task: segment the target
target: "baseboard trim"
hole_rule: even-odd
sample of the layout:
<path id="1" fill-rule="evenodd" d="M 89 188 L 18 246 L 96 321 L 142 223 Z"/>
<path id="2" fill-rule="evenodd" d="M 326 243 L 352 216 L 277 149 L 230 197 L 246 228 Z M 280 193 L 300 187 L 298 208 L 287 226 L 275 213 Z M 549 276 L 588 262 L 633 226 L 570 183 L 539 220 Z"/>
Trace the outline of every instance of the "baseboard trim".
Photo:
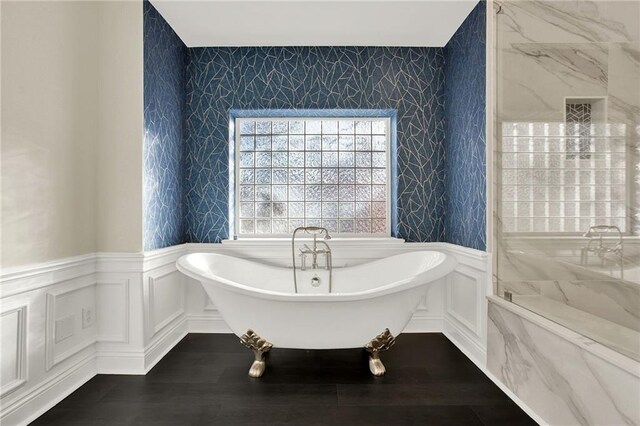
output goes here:
<path id="1" fill-rule="evenodd" d="M 96 355 L 93 353 L 74 364 L 54 377 L 40 384 L 21 397 L 8 407 L 3 407 L 2 417 L 0 419 L 0 424 L 15 425 L 27 424 L 33 421 L 57 404 L 84 384 L 96 375 Z"/>
<path id="2" fill-rule="evenodd" d="M 148 372 L 176 345 L 188 334 L 186 316 L 175 319 L 173 324 L 169 324 L 161 334 L 157 336 L 146 346 L 144 350 L 134 351 L 127 351 L 99 350 L 97 356 L 97 370 L 98 374 L 144 375 Z"/>
<path id="3" fill-rule="evenodd" d="M 475 338 L 471 337 L 467 331 L 462 328 L 453 320 L 445 316 L 443 323 L 442 333 L 468 357 L 478 366 L 486 366 L 486 348 Z"/>
<path id="4" fill-rule="evenodd" d="M 187 315 L 187 327 L 190 333 L 201 333 L 224 334 L 232 333 L 232 331 L 220 315 Z"/>
<path id="5" fill-rule="evenodd" d="M 120 352 L 114 351 L 105 351 L 103 352 L 98 352 L 96 366 L 97 374 L 109 374 L 132 375 L 138 375 L 145 374 L 145 356 L 144 352 L 124 351 Z"/>
<path id="6" fill-rule="evenodd" d="M 418 312 L 419 313 L 414 314 L 410 321 L 403 331 L 403 333 L 421 333 L 442 332 L 443 328 L 443 318 L 440 316 L 430 315 Z"/>
<path id="7" fill-rule="evenodd" d="M 164 356 L 188 334 L 187 322 L 185 316 L 181 316 L 175 320 L 174 325 L 167 325 L 166 331 L 163 332 L 162 335 L 154 339 L 144 350 L 144 371 L 140 374 L 145 374 L 153 368 Z"/>

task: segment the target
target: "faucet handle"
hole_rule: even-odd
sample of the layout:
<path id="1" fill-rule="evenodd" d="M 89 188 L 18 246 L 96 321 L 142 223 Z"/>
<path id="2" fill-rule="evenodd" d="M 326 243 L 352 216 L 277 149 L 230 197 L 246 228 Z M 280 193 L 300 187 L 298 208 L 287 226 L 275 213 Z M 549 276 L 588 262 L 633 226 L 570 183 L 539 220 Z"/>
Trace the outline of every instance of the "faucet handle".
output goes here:
<path id="1" fill-rule="evenodd" d="M 304 244 L 304 248 L 300 248 L 299 251 L 300 251 L 300 255 L 310 254 L 314 252 L 313 251 L 307 244 Z"/>
<path id="2" fill-rule="evenodd" d="M 299 249 L 300 253 L 299 252 L 299 256 L 301 260 L 301 265 L 300 269 L 303 271 L 307 270 L 306 269 L 306 263 L 307 255 L 311 253 L 310 252 L 308 249 Z M 294 271 L 295 269 L 295 260 L 294 262 Z"/>

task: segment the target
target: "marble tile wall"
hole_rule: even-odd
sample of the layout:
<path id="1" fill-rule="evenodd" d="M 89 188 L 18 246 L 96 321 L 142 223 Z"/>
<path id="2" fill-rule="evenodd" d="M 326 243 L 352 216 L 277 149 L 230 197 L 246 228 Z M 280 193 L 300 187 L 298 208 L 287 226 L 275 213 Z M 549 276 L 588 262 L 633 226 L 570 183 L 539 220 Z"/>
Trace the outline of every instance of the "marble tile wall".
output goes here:
<path id="1" fill-rule="evenodd" d="M 606 98 L 605 125 L 611 126 L 613 133 L 623 128 L 622 138 L 611 139 L 612 146 L 622 142 L 629 174 L 626 179 L 629 190 L 626 202 L 627 230 L 636 235 L 640 234 L 640 169 L 636 166 L 640 161 L 640 60 L 640 3 L 627 1 L 505 1 L 499 2 L 502 8 L 497 18 L 497 79 L 498 123 L 548 123 L 552 126 L 565 122 L 565 98 Z M 597 123 L 602 130 L 610 128 Z"/>
<path id="2" fill-rule="evenodd" d="M 536 216 L 551 216 L 549 226 L 555 224 L 556 216 L 564 214 L 565 222 L 571 202 L 564 204 L 564 212 L 554 213 L 550 203 L 548 211 L 535 211 L 543 204 L 534 204 L 532 212 L 518 209 L 530 203 L 519 203 L 517 209 L 506 209 L 513 194 L 507 191 L 515 181 L 525 184 L 518 191 L 528 190 L 537 181 L 520 182 L 522 178 L 542 173 L 554 164 L 534 164 L 533 174 L 524 169 L 515 173 L 500 168 L 517 166 L 508 164 L 509 151 L 521 146 L 523 150 L 539 151 L 536 144 L 555 144 L 564 133 L 553 133 L 553 129 L 563 127 L 567 98 L 576 103 L 582 98 L 600 98 L 605 100 L 604 122 L 591 127 L 597 137 L 605 136 L 605 142 L 595 139 L 595 153 L 599 146 L 609 147 L 602 152 L 612 152 L 610 163 L 596 165 L 606 154 L 602 154 L 592 163 L 570 162 L 565 155 L 559 167 L 578 167 L 582 170 L 595 169 L 595 180 L 584 181 L 581 174 L 575 184 L 581 191 L 579 201 L 600 200 L 605 208 L 610 206 L 612 219 L 629 233 L 638 235 L 640 231 L 640 174 L 640 63 L 640 2 L 617 1 L 503 1 L 497 18 L 497 65 L 498 127 L 504 133 L 497 147 L 497 176 L 506 185 L 498 189 L 498 279 L 514 283 L 521 279 L 529 282 L 527 256 L 514 256 L 512 252 L 534 253 L 548 262 L 544 272 L 564 269 L 555 265 L 552 241 L 545 242 L 542 234 L 538 234 L 537 242 L 502 233 L 520 229 L 542 230 L 522 221 L 537 221 Z M 627 280 L 636 278 L 640 255 L 629 240 L 620 264 Z M 573 228 L 565 223 L 566 229 L 580 231 L 605 220 L 592 217 L 595 213 L 576 211 L 580 219 Z M 546 179 L 538 186 L 549 186 L 549 190 L 569 183 L 561 180 L 573 172 L 546 171 Z M 603 172 L 609 167 L 621 167 L 615 163 L 620 157 L 624 163 L 626 176 L 607 177 Z M 607 185 L 609 181 L 611 194 L 596 190 L 594 195 L 582 190 L 594 185 Z M 604 289 L 611 280 L 611 274 L 590 274 L 589 281 L 602 279 Z M 579 251 L 587 242 L 576 237 L 573 250 Z M 546 280 L 562 280 L 566 277 L 546 273 Z M 534 187 L 529 198 L 519 193 L 516 198 L 536 200 Z M 559 203 L 575 199 L 565 191 Z M 619 183 L 626 183 L 626 194 L 619 194 L 624 188 Z M 526 133 L 527 126 L 540 132 Z M 616 201 L 620 195 L 625 196 L 623 204 Z M 518 166 L 527 156 L 517 157 Z"/>
<path id="3" fill-rule="evenodd" d="M 606 253 L 601 260 L 596 253 L 584 253 L 587 239 L 576 233 L 611 220 L 632 234 L 639 234 L 640 114 L 640 3 L 620 1 L 500 1 L 501 11 L 496 17 L 497 99 L 498 137 L 495 174 L 498 180 L 497 255 L 496 279 L 500 296 L 505 291 L 513 292 L 513 304 L 502 300 L 489 302 L 488 347 L 488 369 L 549 424 L 583 424 L 587 425 L 640 424 L 640 387 L 638 333 L 640 329 L 640 287 L 638 279 L 640 252 L 634 240 L 625 240 L 623 253 Z M 581 99 L 592 102 L 591 129 L 585 135 L 585 149 L 568 151 L 565 128 L 566 103 L 580 103 Z M 575 232 L 575 236 L 553 239 L 545 235 L 544 218 L 549 218 L 547 229 Z M 626 184 L 626 200 L 622 210 L 617 197 Z M 612 169 L 625 169 L 622 178 L 617 174 Z M 537 234 L 515 234 L 523 229 Z M 572 201 L 581 206 L 572 213 Z M 595 202 L 594 208 L 583 208 L 586 203 Z M 518 154 L 510 164 L 511 152 Z"/>
<path id="4" fill-rule="evenodd" d="M 626 176 L 609 178 L 618 185 L 611 188 L 612 194 L 596 192 L 595 199 L 587 193 L 580 196 L 580 201 L 618 199 L 621 187 L 619 183 L 626 183 L 627 189 L 624 203 L 609 202 L 612 212 L 611 216 L 629 232 L 637 235 L 640 229 L 639 221 L 640 182 L 638 178 L 640 158 L 640 139 L 638 128 L 640 121 L 640 4 L 636 2 L 616 1 L 501 1 L 501 13 L 497 15 L 497 59 L 498 121 L 502 130 L 517 123 L 553 129 L 564 124 L 566 99 L 601 98 L 606 101 L 605 122 L 592 127 L 597 135 L 609 135 L 604 143 L 596 139 L 595 146 L 608 146 L 607 151 L 616 151 L 611 156 L 612 162 L 622 155 L 626 165 Z M 518 210 L 510 211 L 499 209 L 498 232 L 516 229 L 522 224 L 524 230 L 528 224 L 522 221 Z M 592 215 L 579 212 L 577 216 L 583 216 L 572 230 L 580 231 L 602 219 L 585 217 Z M 499 239 L 498 247 L 503 253 L 520 244 L 518 237 Z M 605 185 L 607 181 L 601 177 L 606 166 L 593 166 L 596 178 L 587 185 Z M 565 181 L 558 181 L 557 172 L 549 172 L 543 185 L 566 185 Z M 522 177 L 502 171 L 499 175 L 507 185 Z M 546 137 L 527 140 L 528 132 L 520 145 L 543 143 Z M 501 160 L 500 167 L 509 159 L 502 152 L 505 144 L 499 144 L 499 150 L 496 157 Z M 498 191 L 499 204 L 506 209 L 503 201 L 514 194 Z M 533 216 L 558 216 L 550 211 L 538 213 L 533 209 Z M 638 261 L 638 258 L 625 259 L 624 268 Z M 544 173 L 545 165 L 537 165 L 536 173 Z M 585 241 L 576 241 L 576 251 L 583 245 Z M 551 218 L 549 226 L 556 226 L 557 218 Z M 549 144 L 556 141 L 549 132 Z M 565 163 L 565 167 L 574 167 L 577 163 Z M 498 263 L 498 276 L 504 272 Z M 585 162 L 578 167 L 590 167 Z M 572 172 L 564 172 L 565 178 Z"/>
<path id="5" fill-rule="evenodd" d="M 633 239 L 625 240 L 623 253 L 608 253 L 601 260 L 595 252 L 584 254 L 587 239 L 581 235 L 591 226 L 614 220 L 630 234 L 640 234 L 638 201 L 640 197 L 640 135 L 640 3 L 623 1 L 499 1 L 500 11 L 496 16 L 497 70 L 497 126 L 496 163 L 498 214 L 496 225 L 497 267 L 494 271 L 500 296 L 505 289 L 513 293 L 513 302 L 489 303 L 488 368 L 530 407 L 550 424 L 639 424 L 640 416 L 636 403 L 640 395 L 637 358 L 640 317 L 639 247 Z M 581 150 L 567 151 L 565 126 L 566 103 L 581 103 L 581 99 L 592 102 L 589 155 Z M 571 236 L 545 235 L 548 230 L 576 233 Z M 517 304 L 553 320 L 554 324 L 521 308 Z M 589 349 L 608 354 L 605 359 Z M 593 208 L 583 209 L 586 203 L 595 203 Z M 509 211 L 507 204 L 519 204 Z M 580 206 L 571 212 L 572 203 Z"/>
<path id="6" fill-rule="evenodd" d="M 486 2 L 480 1 L 445 47 L 445 164 L 446 176 L 445 183 L 446 203 L 445 238 L 447 242 L 481 250 L 486 248 L 486 190 L 485 131 L 486 77 L 485 73 L 486 51 Z"/>
<path id="7" fill-rule="evenodd" d="M 144 47 L 144 132 L 143 155 L 144 171 L 143 175 L 144 231 L 144 250 L 153 250 L 185 242 L 184 234 L 183 183 L 184 159 L 184 122 L 187 48 L 168 24 L 148 0 L 143 2 Z"/>
<path id="8" fill-rule="evenodd" d="M 640 411 L 637 404 L 640 399 L 640 374 L 636 366 L 624 357 L 610 351 L 588 338 L 569 332 L 544 320 L 539 322 L 518 310 L 523 310 L 500 299 L 489 303 L 488 318 L 488 369 L 546 422 L 553 425 L 640 425 Z"/>
<path id="9" fill-rule="evenodd" d="M 616 324 L 640 332 L 640 288 L 633 284 L 616 281 L 606 281 L 601 279 L 591 280 L 557 279 L 549 280 L 531 280 L 501 281 L 502 288 L 518 295 L 539 295 L 595 315 Z"/>

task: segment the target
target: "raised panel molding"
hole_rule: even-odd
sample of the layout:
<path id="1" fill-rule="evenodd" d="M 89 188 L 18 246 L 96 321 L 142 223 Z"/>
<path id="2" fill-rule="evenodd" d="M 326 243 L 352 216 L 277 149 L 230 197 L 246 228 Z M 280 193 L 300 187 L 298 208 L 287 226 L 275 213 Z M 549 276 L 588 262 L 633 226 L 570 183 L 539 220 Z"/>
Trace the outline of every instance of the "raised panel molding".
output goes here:
<path id="1" fill-rule="evenodd" d="M 454 247 L 450 250 L 457 258 L 459 263 L 455 270 L 447 277 L 447 283 L 444 300 L 444 318 L 442 332 L 468 357 L 484 371 L 486 363 L 486 324 L 487 320 L 486 297 L 488 289 L 490 262 L 489 254 L 470 249 Z M 465 306 L 473 306 L 473 316 L 459 310 Z M 456 289 L 464 288 L 466 283 L 466 291 L 455 292 Z"/>
<path id="2" fill-rule="evenodd" d="M 477 337 L 481 337 L 482 331 L 482 305 L 484 297 L 484 287 L 482 281 L 484 274 L 474 271 L 461 265 L 447 277 L 445 308 L 446 313 L 475 334 Z M 462 296 L 459 294 L 454 295 L 453 293 L 458 285 L 465 282 L 465 280 L 473 282 L 471 292 L 467 292 Z M 455 309 L 460 303 L 470 305 L 465 307 L 474 309 L 474 319 L 471 321 L 465 316 L 465 312 L 460 312 Z M 469 300 L 461 300 L 461 297 L 465 297 Z"/>
<path id="3" fill-rule="evenodd" d="M 162 272 L 148 276 L 148 323 L 153 335 L 157 334 L 165 327 L 179 317 L 184 314 L 184 275 L 179 272 L 173 263 L 161 269 Z M 166 302 L 173 303 L 170 305 Z"/>
<path id="4" fill-rule="evenodd" d="M 11 401 L 7 404 L 3 403 L 0 420 L 1 425 L 25 425 L 30 423 L 88 381 L 96 374 L 95 367 L 95 354 L 89 354 L 78 359 L 67 367 L 63 367 L 61 371 L 32 384 L 28 388 L 22 389 L 10 396 Z M 14 395 L 20 391 L 22 395 Z"/>
<path id="5" fill-rule="evenodd" d="M 95 292 L 96 283 L 95 274 L 91 274 L 66 283 L 59 284 L 53 289 L 46 293 L 46 311 L 45 334 L 45 365 L 46 371 L 50 370 L 56 365 L 85 349 L 96 342 L 96 333 L 94 332 L 92 338 L 85 339 L 80 341 L 71 347 L 64 350 L 60 353 L 56 353 L 55 329 L 57 314 L 57 304 L 59 299 L 64 296 L 78 292 L 90 287 L 94 287 Z M 96 305 L 94 293 L 93 302 L 94 310 Z M 95 331 L 96 322 L 94 322 L 93 326 Z M 81 324 L 82 318 L 79 318 Z M 76 328 L 74 324 L 74 332 Z"/>
<path id="6" fill-rule="evenodd" d="M 96 294 L 96 300 L 100 302 L 96 304 L 96 315 L 98 322 L 98 330 L 97 341 L 103 343 L 129 343 L 130 303 L 130 279 L 123 279 L 113 281 L 101 280 L 97 283 Z M 119 322 L 119 326 L 120 332 L 114 332 L 113 324 L 107 324 L 105 323 Z M 114 307 L 119 307 L 119 312 L 114 312 Z M 104 330 L 111 326 L 110 332 Z"/>
<path id="7" fill-rule="evenodd" d="M 0 389 L 0 397 L 3 397 L 16 390 L 27 382 L 27 306 L 23 305 L 12 309 L 6 310 L 0 314 L 0 329 L 2 333 L 2 344 L 0 348 L 1 352 L 3 382 L 8 372 L 13 371 L 12 379 L 8 383 L 3 383 Z M 7 360 L 13 361 L 11 365 L 7 369 Z M 5 329 L 7 325 L 16 330 Z M 12 337 L 13 342 L 6 340 Z M 15 317 L 12 322 L 9 318 Z"/>

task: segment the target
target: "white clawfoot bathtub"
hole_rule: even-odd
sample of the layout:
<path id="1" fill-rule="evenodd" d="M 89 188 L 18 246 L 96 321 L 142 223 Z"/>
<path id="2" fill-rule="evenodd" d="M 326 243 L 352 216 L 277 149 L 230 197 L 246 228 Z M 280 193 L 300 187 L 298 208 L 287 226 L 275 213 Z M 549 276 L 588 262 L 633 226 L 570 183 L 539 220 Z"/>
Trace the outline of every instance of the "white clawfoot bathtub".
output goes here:
<path id="1" fill-rule="evenodd" d="M 351 267 L 334 268 L 332 292 L 328 294 L 328 287 L 313 288 L 310 283 L 311 271 L 306 271 L 308 280 L 298 275 L 298 295 L 294 291 L 292 269 L 266 265 L 256 262 L 220 254 L 193 253 L 180 257 L 176 267 L 186 275 L 201 282 L 204 288 L 233 332 L 239 336 L 251 329 L 275 347 L 305 349 L 331 349 L 363 347 L 380 333 L 388 328 L 393 335 L 401 334 L 428 288 L 428 284 L 444 276 L 453 270 L 457 262 L 453 257 L 437 251 L 417 251 L 401 254 Z"/>

